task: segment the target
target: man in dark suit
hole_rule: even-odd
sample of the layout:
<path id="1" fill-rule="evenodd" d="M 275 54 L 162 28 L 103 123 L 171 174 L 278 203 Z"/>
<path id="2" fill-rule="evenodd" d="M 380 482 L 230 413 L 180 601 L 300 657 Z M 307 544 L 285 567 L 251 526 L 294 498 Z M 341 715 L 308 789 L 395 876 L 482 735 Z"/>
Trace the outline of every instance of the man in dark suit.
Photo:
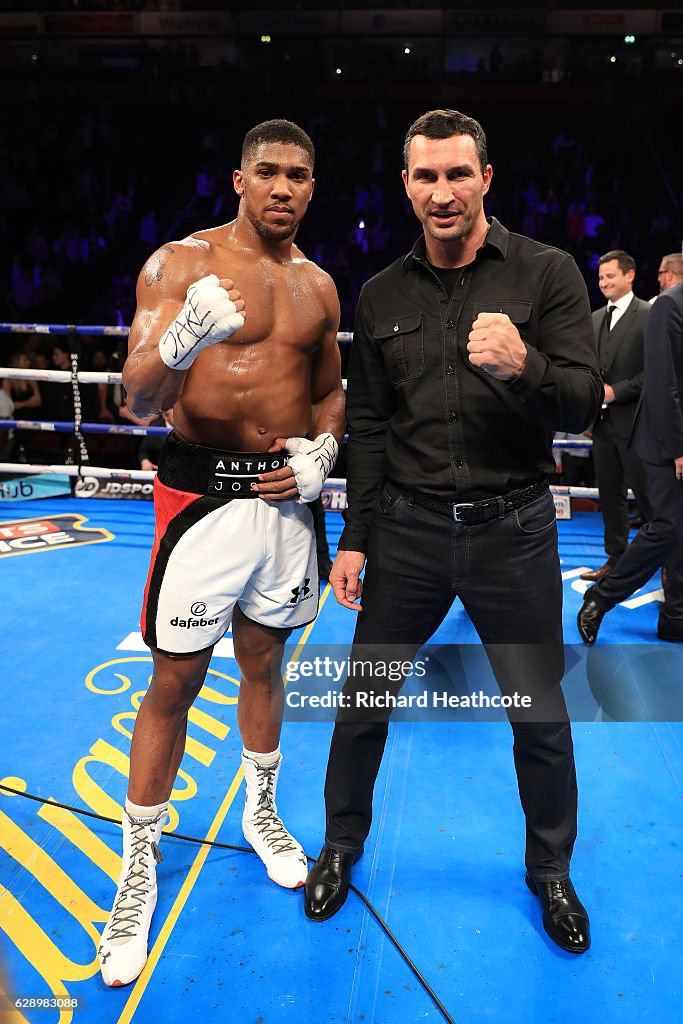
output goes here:
<path id="1" fill-rule="evenodd" d="M 604 543 L 607 560 L 600 568 L 585 572 L 580 578 L 596 582 L 604 578 L 612 569 L 628 545 L 629 525 L 627 489 L 632 489 L 643 519 L 648 520 L 650 511 L 644 469 L 636 453 L 627 447 L 643 379 L 643 327 L 651 305 L 633 295 L 632 287 L 635 274 L 635 260 L 623 250 L 613 250 L 599 258 L 599 287 L 609 304 L 593 313 L 593 324 L 605 391 L 604 405 L 593 428 L 593 456 L 604 523 Z"/>
<path id="2" fill-rule="evenodd" d="M 668 573 L 665 601 L 660 611 L 657 634 L 661 640 L 683 642 L 683 282 L 660 294 L 649 315 L 645 329 L 645 370 L 643 391 L 637 410 L 630 447 L 643 459 L 652 507 L 651 521 L 643 526 L 611 573 L 587 591 L 578 618 L 578 628 L 584 643 L 594 644 L 604 614 L 644 585 L 658 567 L 666 562 Z"/>

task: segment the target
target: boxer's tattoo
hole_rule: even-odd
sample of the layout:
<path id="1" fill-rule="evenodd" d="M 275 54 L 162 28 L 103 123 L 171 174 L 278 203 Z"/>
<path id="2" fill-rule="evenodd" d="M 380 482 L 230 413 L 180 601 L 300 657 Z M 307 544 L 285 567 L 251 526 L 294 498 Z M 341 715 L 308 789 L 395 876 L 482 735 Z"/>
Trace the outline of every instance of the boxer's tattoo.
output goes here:
<path id="1" fill-rule="evenodd" d="M 147 263 L 145 271 L 145 284 L 149 287 L 163 279 L 163 271 L 166 259 L 165 253 L 168 252 L 172 254 L 176 252 L 170 244 L 165 244 L 151 256 Z"/>

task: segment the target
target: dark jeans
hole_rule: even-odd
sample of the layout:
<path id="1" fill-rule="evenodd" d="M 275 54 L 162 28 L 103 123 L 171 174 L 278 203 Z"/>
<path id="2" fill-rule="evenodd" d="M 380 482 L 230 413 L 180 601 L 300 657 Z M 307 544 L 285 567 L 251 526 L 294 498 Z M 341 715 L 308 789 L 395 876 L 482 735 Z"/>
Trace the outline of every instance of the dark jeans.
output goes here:
<path id="1" fill-rule="evenodd" d="M 554 505 L 550 492 L 508 515 L 477 525 L 465 525 L 442 513 L 419 506 L 392 484 L 385 485 L 371 519 L 361 613 L 357 623 L 351 660 L 363 657 L 357 645 L 387 644 L 417 649 L 433 635 L 458 595 L 483 643 L 502 693 L 527 692 L 534 696 L 536 712 L 526 720 L 515 712 L 513 753 L 522 805 L 526 819 L 526 866 L 539 879 L 566 879 L 576 832 L 577 792 L 571 732 L 561 688 L 563 661 L 561 614 L 562 596 Z M 355 851 L 361 847 L 371 826 L 373 789 L 388 732 L 388 712 L 385 721 L 348 723 L 340 712 L 334 729 L 325 788 L 327 819 L 326 841 L 340 850 Z M 344 689 L 349 693 L 355 684 L 349 678 Z"/>

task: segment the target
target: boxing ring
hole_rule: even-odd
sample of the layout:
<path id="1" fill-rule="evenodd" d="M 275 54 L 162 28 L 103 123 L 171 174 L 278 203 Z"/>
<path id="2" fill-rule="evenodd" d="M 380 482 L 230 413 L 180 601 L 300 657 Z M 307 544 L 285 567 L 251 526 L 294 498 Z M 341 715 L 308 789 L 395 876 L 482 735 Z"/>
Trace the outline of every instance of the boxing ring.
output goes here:
<path id="1" fill-rule="evenodd" d="M 121 384 L 121 372 L 81 371 L 78 366 L 78 357 L 72 353 L 72 371 L 48 370 L 25 370 L 0 366 L 0 378 L 52 383 L 71 384 L 74 393 L 75 422 L 0 418 L 0 429 L 24 430 L 74 434 L 79 443 L 77 467 L 39 464 L 23 466 L 22 472 L 37 474 L 65 474 L 71 477 L 82 477 L 84 462 L 87 466 L 87 476 L 107 479 L 114 474 L 124 480 L 153 481 L 155 473 L 136 469 L 118 471 L 90 465 L 82 434 L 97 434 L 111 436 L 142 436 L 168 433 L 168 428 L 118 424 L 82 423 L 80 417 L 79 384 Z M 67 337 L 75 341 L 80 337 L 127 337 L 130 329 L 125 326 L 54 324 L 31 324 L 0 322 L 0 334 L 37 334 L 43 336 Z M 345 480 L 332 478 L 326 482 L 323 498 L 326 510 L 339 511 L 345 507 L 345 498 L 340 502 L 340 493 L 345 495 Z M 577 497 L 598 499 L 598 488 L 553 486 L 553 493 L 562 500 Z M 590 448 L 592 441 L 587 440 L 557 440 L 552 444 L 555 449 L 569 451 Z M 559 518 L 569 517 L 571 512 L 568 500 L 556 502 Z M 340 344 L 351 343 L 352 332 L 338 332 L 337 339 Z M 16 464 L 0 462 L 0 474 L 16 471 Z"/>
<path id="2" fill-rule="evenodd" d="M 0 713 L 0 994 L 4 967 L 8 991 L 0 996 L 0 1020 L 45 1024 L 180 1022 L 195 1014 L 209 1024 L 359 1024 L 454 1020 L 461 1024 L 544 1024 L 567 1016 L 616 1024 L 675 1019 L 679 1011 L 683 889 L 678 861 L 683 840 L 683 727 L 671 713 L 667 718 L 643 680 L 654 679 L 659 690 L 681 686 L 653 631 L 662 590 L 658 578 L 606 618 L 588 659 L 573 625 L 585 587 L 579 574 L 603 560 L 601 516 L 580 510 L 559 524 L 568 652 L 577 666 L 569 680 L 580 709 L 585 678 L 610 648 L 624 647 L 633 716 L 621 721 L 606 698 L 601 711 L 579 714 L 574 730 L 581 798 L 580 826 L 572 877 L 592 917 L 593 945 L 585 957 L 571 958 L 544 936 L 536 902 L 523 885 L 524 820 L 519 809 L 507 722 L 500 720 L 403 720 L 393 727 L 377 782 L 373 830 L 353 878 L 432 988 L 435 1002 L 365 904 L 352 895 L 335 919 L 320 925 L 305 920 L 300 896 L 269 883 L 259 859 L 245 851 L 241 830 L 242 778 L 236 712 L 239 678 L 229 630 L 214 652 L 206 683 L 190 713 L 186 752 L 171 799 L 172 813 L 158 871 L 159 899 L 152 926 L 149 963 L 134 986 L 106 990 L 99 977 L 95 946 L 115 893 L 121 830 L 114 822 L 125 794 L 130 734 L 152 670 L 137 622 L 153 533 L 152 472 L 91 465 L 86 440 L 96 434 L 140 437 L 166 429 L 82 422 L 77 414 L 73 422 L 4 419 L 0 428 L 75 435 L 74 463 L 0 463 L 0 552 L 4 587 L 0 650 L 5 696 Z M 278 806 L 309 855 L 317 856 L 324 829 L 323 784 L 332 720 L 285 720 Z M 298 660 L 334 645 L 348 649 L 355 619 L 323 587 L 316 621 L 292 636 L 293 654 Z M 119 383 L 121 374 L 84 371 L 0 370 L 0 377 L 70 384 Z M 475 648 L 478 639 L 458 601 L 433 642 Z M 340 533 L 345 481 L 335 480 L 326 488 L 327 529 L 332 555 Z M 13 333 L 96 334 L 92 326 L 13 325 Z M 596 492 L 572 488 L 568 496 L 592 498 Z M 127 328 L 98 328 L 122 336 Z"/>

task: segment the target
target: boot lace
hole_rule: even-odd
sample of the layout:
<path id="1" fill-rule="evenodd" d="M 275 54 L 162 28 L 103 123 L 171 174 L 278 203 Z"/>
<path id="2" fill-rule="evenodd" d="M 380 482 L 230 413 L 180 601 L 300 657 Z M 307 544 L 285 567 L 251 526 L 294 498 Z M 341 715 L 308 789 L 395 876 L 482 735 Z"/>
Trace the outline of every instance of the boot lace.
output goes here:
<path id="1" fill-rule="evenodd" d="M 133 938 L 143 909 L 149 895 L 149 880 L 147 870 L 148 849 L 151 844 L 152 852 L 156 860 L 160 859 L 156 842 L 150 842 L 147 830 L 149 826 L 143 823 L 131 821 L 131 850 L 130 869 L 119 890 L 110 918 L 109 938 L 112 940 Z"/>
<path id="2" fill-rule="evenodd" d="M 258 806 L 253 820 L 254 826 L 264 840 L 274 853 L 281 854 L 295 852 L 297 847 L 291 836 L 287 831 L 283 823 L 274 811 L 274 782 L 277 767 L 277 763 L 273 765 L 256 765 L 257 779 L 259 789 Z"/>

